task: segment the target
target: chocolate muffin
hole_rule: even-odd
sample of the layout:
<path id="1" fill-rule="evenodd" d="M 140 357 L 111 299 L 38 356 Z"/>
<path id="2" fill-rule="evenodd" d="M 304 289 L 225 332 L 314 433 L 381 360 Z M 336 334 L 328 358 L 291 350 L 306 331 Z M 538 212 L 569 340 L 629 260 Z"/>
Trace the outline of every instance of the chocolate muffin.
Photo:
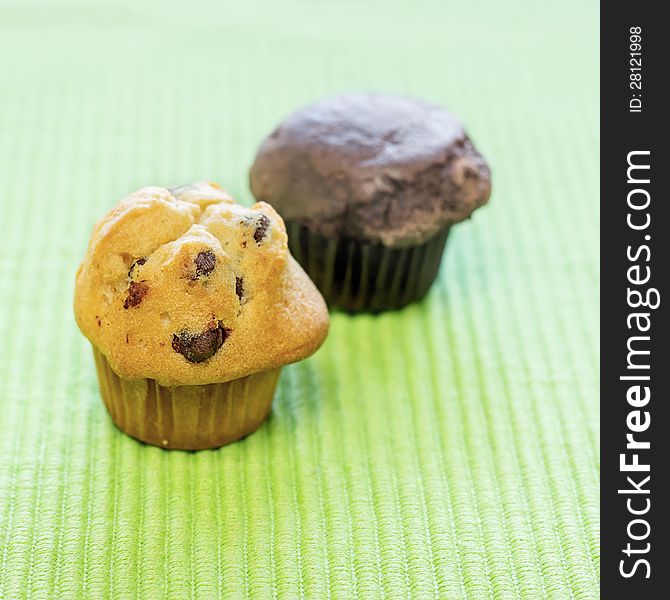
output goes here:
<path id="1" fill-rule="evenodd" d="M 318 286 L 329 305 L 351 311 L 378 311 L 400 308 L 425 296 L 437 274 L 450 227 L 470 216 L 473 211 L 487 202 L 491 188 L 489 168 L 466 134 L 460 121 L 442 108 L 414 98 L 376 93 L 354 93 L 327 98 L 289 115 L 262 144 L 250 172 L 250 187 L 257 200 L 271 203 L 286 221 L 290 250 Z"/>

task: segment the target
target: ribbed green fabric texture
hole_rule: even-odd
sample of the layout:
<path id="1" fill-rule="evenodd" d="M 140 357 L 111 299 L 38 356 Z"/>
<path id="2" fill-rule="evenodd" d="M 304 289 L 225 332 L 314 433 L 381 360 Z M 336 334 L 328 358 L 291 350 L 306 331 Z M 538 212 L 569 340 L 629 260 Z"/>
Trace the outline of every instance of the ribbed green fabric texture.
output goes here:
<path id="1" fill-rule="evenodd" d="M 597 2 L 329 0 L 147 2 L 136 0 L 68 2 L 0 2 L 0 598 L 381 598 L 597 598 L 599 557 L 598 354 L 598 9 Z M 248 204 L 247 170 L 262 139 L 290 110 L 332 92 L 351 89 L 407 92 L 449 107 L 459 114 L 492 168 L 495 189 L 490 205 L 453 230 L 439 279 L 424 303 L 380 317 L 333 314 L 330 338 L 314 357 L 284 370 L 270 420 L 252 437 L 223 449 L 196 453 L 168 452 L 139 444 L 114 429 L 100 398 L 90 347 L 76 327 L 71 308 L 74 275 L 95 220 L 127 193 L 145 184 L 174 185 L 205 178 L 217 180 Z"/>

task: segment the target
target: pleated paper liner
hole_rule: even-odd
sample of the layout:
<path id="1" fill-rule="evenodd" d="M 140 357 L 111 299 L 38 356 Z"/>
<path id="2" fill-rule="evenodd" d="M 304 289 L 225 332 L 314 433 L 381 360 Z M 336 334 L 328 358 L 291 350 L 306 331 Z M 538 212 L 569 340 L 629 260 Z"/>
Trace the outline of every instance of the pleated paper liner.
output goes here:
<path id="1" fill-rule="evenodd" d="M 216 448 L 237 440 L 255 431 L 270 413 L 273 396 L 281 368 L 264 371 L 224 383 L 187 386 L 162 386 L 152 379 L 140 379 L 130 380 L 119 377 L 112 369 L 104 355 L 94 348 L 94 354 L 102 397 L 113 422 L 125 433 L 143 442 L 164 448 L 190 450 Z"/>
<path id="2" fill-rule="evenodd" d="M 369 244 L 350 238 L 330 238 L 313 233 L 306 227 L 298 223 L 286 221 L 290 251 L 318 287 L 329 306 L 352 312 L 364 311 L 375 312 L 398 309 L 424 297 L 437 276 L 449 231 L 448 226 L 423 244 L 405 248 L 389 248 L 381 244 Z"/>

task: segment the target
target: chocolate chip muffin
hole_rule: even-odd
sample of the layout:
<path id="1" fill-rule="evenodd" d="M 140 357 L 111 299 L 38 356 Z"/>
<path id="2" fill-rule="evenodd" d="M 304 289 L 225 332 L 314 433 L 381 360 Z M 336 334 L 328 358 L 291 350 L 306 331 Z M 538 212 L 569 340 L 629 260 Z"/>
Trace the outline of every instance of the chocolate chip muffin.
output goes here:
<path id="1" fill-rule="evenodd" d="M 328 331 L 328 313 L 322 296 L 288 251 L 284 222 L 271 206 L 261 202 L 249 209 L 237 204 L 215 184 L 201 183 L 170 190 L 157 187 L 143 188 L 123 200 L 95 225 L 86 256 L 76 275 L 74 310 L 79 327 L 93 346 L 102 396 L 115 424 L 125 432 L 145 442 L 168 448 L 194 449 L 219 447 L 254 431 L 268 415 L 281 366 L 308 357 L 321 345 Z"/>
<path id="2" fill-rule="evenodd" d="M 470 216 L 473 211 L 487 202 L 491 188 L 489 168 L 466 134 L 458 119 L 440 107 L 409 97 L 370 93 L 356 93 L 332 97 L 307 107 L 289 116 L 262 144 L 250 172 L 250 187 L 257 200 L 271 203 L 287 222 L 290 249 L 323 293 L 329 305 L 352 311 L 396 309 L 424 296 L 436 277 L 450 227 Z"/>

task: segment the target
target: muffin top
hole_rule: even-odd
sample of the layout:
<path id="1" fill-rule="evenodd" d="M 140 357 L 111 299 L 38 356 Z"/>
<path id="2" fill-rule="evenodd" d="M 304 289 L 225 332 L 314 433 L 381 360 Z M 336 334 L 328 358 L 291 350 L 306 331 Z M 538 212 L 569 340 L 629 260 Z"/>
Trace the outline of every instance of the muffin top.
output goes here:
<path id="1" fill-rule="evenodd" d="M 251 189 L 256 199 L 271 203 L 285 219 L 299 222 L 319 234 L 331 237 L 344 236 L 392 247 L 401 247 L 425 242 L 444 227 L 463 220 L 489 199 L 491 186 L 489 169 L 454 116 L 441 108 L 413 98 L 375 93 L 355 93 L 332 97 L 306 107 L 289 116 L 262 144 L 250 172 Z"/>
<path id="2" fill-rule="evenodd" d="M 94 226 L 88 250 L 76 276 L 74 308 L 77 322 L 84 335 L 105 355 L 114 371 L 123 378 L 151 378 L 163 385 L 194 385 L 224 382 L 302 359 L 313 353 L 322 343 L 328 331 L 328 313 L 321 295 L 287 249 L 287 237 L 283 221 L 271 206 L 260 201 L 250 209 L 237 204 L 215 184 L 199 183 L 171 190 L 146 186 L 124 199 Z"/>

